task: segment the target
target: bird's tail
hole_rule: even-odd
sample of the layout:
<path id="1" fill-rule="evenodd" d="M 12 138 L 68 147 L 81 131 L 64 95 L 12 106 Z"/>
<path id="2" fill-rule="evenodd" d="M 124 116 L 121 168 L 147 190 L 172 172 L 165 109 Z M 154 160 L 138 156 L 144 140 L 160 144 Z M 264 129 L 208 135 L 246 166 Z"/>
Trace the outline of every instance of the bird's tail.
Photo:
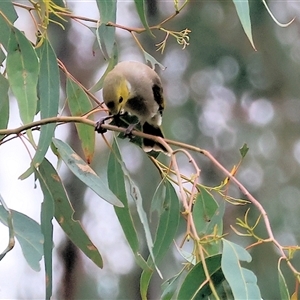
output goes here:
<path id="1" fill-rule="evenodd" d="M 167 152 L 166 148 L 161 144 L 149 139 L 144 138 L 143 141 L 143 148 L 145 152 L 149 152 L 153 150 L 156 151 L 160 151 Z M 152 125 L 146 122 L 143 125 L 143 131 L 144 133 L 153 135 L 158 136 L 164 138 L 164 136 L 160 128 L 160 127 Z"/>

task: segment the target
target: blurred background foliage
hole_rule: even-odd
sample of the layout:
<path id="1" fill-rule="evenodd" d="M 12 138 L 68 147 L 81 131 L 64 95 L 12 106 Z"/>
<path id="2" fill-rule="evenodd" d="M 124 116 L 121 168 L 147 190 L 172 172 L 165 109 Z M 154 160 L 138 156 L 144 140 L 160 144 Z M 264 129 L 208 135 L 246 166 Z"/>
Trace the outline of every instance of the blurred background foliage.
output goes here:
<path id="1" fill-rule="evenodd" d="M 268 1 L 270 8 L 279 21 L 285 23 L 296 17 L 290 26 L 283 28 L 275 24 L 260 1 L 250 1 L 253 36 L 257 51 L 252 48 L 241 26 L 232 1 L 199 1 L 189 2 L 183 11 L 165 26 L 170 30 L 190 29 L 190 45 L 183 50 L 175 39 L 169 38 L 164 54 L 157 52 L 155 46 L 165 37 L 162 32 L 154 31 L 155 39 L 144 33 L 137 36 L 146 50 L 165 66 L 165 70 L 157 70 L 163 81 L 167 103 L 164 116 L 163 127 L 166 137 L 208 150 L 229 170 L 239 161 L 239 148 L 246 142 L 250 149 L 236 176 L 262 204 L 268 213 L 276 237 L 284 245 L 298 245 L 300 237 L 299 231 L 300 197 L 299 181 L 300 161 L 300 137 L 299 133 L 300 113 L 300 49 L 299 26 L 300 4 L 293 1 Z M 65 176 L 68 180 L 68 192 L 75 208 L 77 217 L 81 218 L 91 238 L 95 240 L 104 258 L 105 268 L 101 270 L 88 261 L 61 236 L 55 241 L 60 245 L 56 253 L 55 298 L 78 299 L 139 299 L 139 279 L 141 270 L 136 266 L 111 208 L 105 203 L 99 203 L 89 191 L 73 176 L 66 171 Z M 51 39 L 57 54 L 72 75 L 85 86 L 90 87 L 102 76 L 106 63 L 99 50 L 93 49 L 94 37 L 87 28 L 74 20 L 64 24 L 65 30 L 56 25 L 51 25 Z M 278 253 L 272 245 L 261 245 L 249 250 L 254 260 L 248 266 L 257 276 L 263 299 L 279 299 L 277 268 Z M 152 183 L 159 180 L 157 170 L 141 150 L 126 141 L 120 141 L 124 161 L 141 191 L 145 205 L 149 204 L 154 192 Z M 121 29 L 117 29 L 120 60 L 143 60 L 142 54 L 129 33 Z M 150 26 L 156 24 L 174 12 L 174 1 L 158 1 L 148 0 L 148 18 Z M 118 1 L 117 23 L 126 26 L 141 26 L 132 1 Z M 219 185 L 224 178 L 204 157 L 196 156 L 201 172 L 202 183 L 209 186 Z M 226 204 L 225 232 L 229 233 L 232 240 L 245 245 L 252 243 L 235 235 L 229 225 L 235 223 L 236 216 L 242 218 L 246 208 Z M 93 1 L 81 2 L 68 0 L 67 4 L 76 15 L 98 18 L 96 5 Z M 160 267 L 166 279 L 180 269 L 181 261 L 175 249 L 171 249 Z M 104 174 L 109 151 L 99 135 L 97 139 L 97 151 L 93 164 L 94 169 Z M 17 298 L 38 298 L 42 294 L 33 295 L 34 286 L 26 279 L 16 283 L 21 287 L 17 292 Z M 153 277 L 149 293 L 149 299 L 157 299 L 160 294 L 161 279 Z M 68 134 L 71 146 L 80 152 L 74 126 L 70 125 L 62 134 Z M 20 16 L 18 26 L 30 34 L 31 29 L 26 20 L 26 11 L 18 9 Z M 179 155 L 178 160 L 183 173 L 189 175 L 194 171 L 185 158 L 181 160 Z M 288 286 L 292 292 L 294 286 L 294 278 L 286 272 Z M 255 222 L 258 214 L 254 207 L 249 213 Z M 299 255 L 295 255 L 295 266 L 300 267 Z M 236 189 L 231 190 L 233 196 L 242 197 Z M 24 274 L 20 274 L 21 279 L 30 270 L 24 267 Z M 265 231 L 262 225 L 259 232 L 263 238 Z M 183 234 L 185 224 L 181 224 Z M 101 99 L 101 92 L 96 95 Z"/>

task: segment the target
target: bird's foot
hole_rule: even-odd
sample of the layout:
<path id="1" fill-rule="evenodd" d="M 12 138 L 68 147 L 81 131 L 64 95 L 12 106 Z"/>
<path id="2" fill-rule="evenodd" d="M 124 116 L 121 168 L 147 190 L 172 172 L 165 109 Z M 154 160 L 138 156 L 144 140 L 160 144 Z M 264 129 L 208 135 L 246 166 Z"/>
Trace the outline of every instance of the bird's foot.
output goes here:
<path id="1" fill-rule="evenodd" d="M 127 138 L 131 139 L 133 138 L 132 131 L 134 128 L 136 124 L 131 124 L 126 128 L 125 133 L 125 137 L 129 137 Z"/>
<path id="2" fill-rule="evenodd" d="M 109 119 L 113 118 L 113 116 L 107 116 L 109 117 L 105 117 L 96 122 L 95 129 L 96 132 L 102 134 L 106 132 L 107 132 L 107 130 L 101 126 L 106 123 L 104 122 Z"/>

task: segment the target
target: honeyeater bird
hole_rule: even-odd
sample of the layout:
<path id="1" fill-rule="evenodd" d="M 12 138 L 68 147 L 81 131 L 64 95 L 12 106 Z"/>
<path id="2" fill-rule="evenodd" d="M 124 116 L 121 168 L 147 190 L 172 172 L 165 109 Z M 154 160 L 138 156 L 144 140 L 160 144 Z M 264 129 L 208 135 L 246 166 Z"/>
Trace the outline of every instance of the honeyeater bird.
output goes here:
<path id="1" fill-rule="evenodd" d="M 143 63 L 132 61 L 124 61 L 117 64 L 107 75 L 104 80 L 103 87 L 103 99 L 107 107 L 112 115 L 118 115 L 124 111 L 136 116 L 141 124 L 143 132 L 149 134 L 163 137 L 163 134 L 160 128 L 164 107 L 164 101 L 162 84 L 159 76 L 155 71 Z M 164 146 L 149 139 L 143 139 L 143 149 L 148 152 L 152 150 L 159 151 L 166 151 Z"/>

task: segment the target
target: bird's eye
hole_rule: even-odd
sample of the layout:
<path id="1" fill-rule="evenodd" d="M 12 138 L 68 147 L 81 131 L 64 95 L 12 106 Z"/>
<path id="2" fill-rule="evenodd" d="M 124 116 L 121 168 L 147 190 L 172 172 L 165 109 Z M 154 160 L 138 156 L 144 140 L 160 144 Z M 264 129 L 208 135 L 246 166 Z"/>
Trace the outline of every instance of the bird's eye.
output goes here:
<path id="1" fill-rule="evenodd" d="M 123 102 L 123 98 L 124 97 L 120 96 L 119 101 L 119 103 L 122 103 Z"/>
<path id="2" fill-rule="evenodd" d="M 114 103 L 115 102 L 111 101 L 106 104 L 109 109 L 113 109 L 114 107 Z"/>

